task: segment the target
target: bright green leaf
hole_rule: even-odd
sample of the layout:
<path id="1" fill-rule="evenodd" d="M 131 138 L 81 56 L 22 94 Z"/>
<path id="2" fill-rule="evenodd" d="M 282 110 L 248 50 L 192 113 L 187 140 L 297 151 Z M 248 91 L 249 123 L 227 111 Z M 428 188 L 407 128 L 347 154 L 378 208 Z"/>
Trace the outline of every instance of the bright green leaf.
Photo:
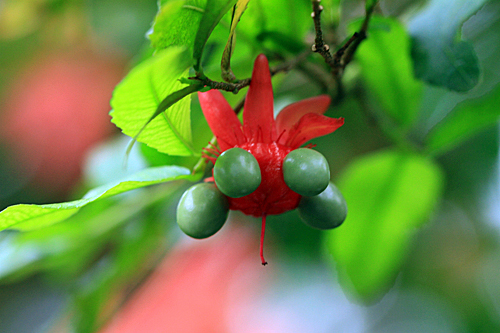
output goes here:
<path id="1" fill-rule="evenodd" d="M 420 104 L 422 89 L 422 84 L 414 78 L 410 54 L 410 40 L 403 26 L 394 19 L 387 18 L 373 17 L 370 26 L 368 37 L 359 47 L 356 56 L 361 65 L 364 79 L 368 89 L 377 99 L 386 113 L 402 125 L 411 125 L 416 117 Z"/>
<path id="2" fill-rule="evenodd" d="M 190 55 L 192 52 L 194 41 L 204 9 L 206 5 L 207 0 L 173 0 L 162 4 L 156 17 L 153 26 L 153 30 L 149 37 L 153 46 L 157 51 L 174 45 L 185 46 L 189 49 Z"/>
<path id="3" fill-rule="evenodd" d="M 28 232 L 16 233 L 5 233 L 6 237 L 0 241 L 0 247 L 4 249 L 0 257 L 0 279 L 7 279 L 11 281 L 17 281 L 31 275 L 42 272 L 46 273 L 56 271 L 57 278 L 65 280 L 78 274 L 88 264 L 94 261 L 103 248 L 111 233 L 120 223 L 136 216 L 138 210 L 135 206 L 135 202 L 124 200 L 118 203 L 107 200 L 100 200 L 90 205 L 85 206 L 76 214 L 63 222 Z"/>
<path id="4" fill-rule="evenodd" d="M 235 31 L 237 25 L 242 15 L 246 9 L 248 4 L 251 0 L 238 0 L 235 6 L 230 29 L 230 34 L 229 38 L 231 38 Z"/>
<path id="5" fill-rule="evenodd" d="M 48 274 L 60 281 L 67 281 L 82 273 L 83 268 L 95 263 L 95 258 L 100 256 L 105 247 L 127 223 L 130 229 L 130 223 L 139 224 L 151 222 L 165 230 L 175 225 L 172 221 L 168 221 L 153 214 L 143 214 L 156 205 L 170 205 L 180 187 L 185 185 L 181 182 L 175 182 L 166 187 L 158 187 L 150 190 L 137 192 L 116 200 L 109 198 L 92 202 L 92 204 L 84 206 L 74 215 L 62 222 L 27 232 L 16 232 L 0 233 L 0 246 L 3 250 L 0 254 L 0 280 L 17 281 L 33 274 L 42 273 Z M 164 239 L 164 232 L 156 232 L 157 236 Z M 139 232 L 136 225 L 134 233 L 128 235 L 137 236 Z"/>
<path id="6" fill-rule="evenodd" d="M 452 148 L 476 134 L 487 127 L 497 124 L 500 117 L 500 85 L 497 85 L 494 89 L 487 94 L 479 98 L 466 100 L 456 106 L 448 116 L 435 127 L 429 134 L 427 140 L 427 148 L 433 153 L 442 153 Z"/>
<path id="7" fill-rule="evenodd" d="M 455 0 L 449 1 L 433 0 L 423 11 L 413 18 L 409 25 L 409 30 L 413 40 L 412 53 L 414 61 L 415 75 L 431 84 L 444 87 L 454 91 L 465 92 L 476 86 L 479 80 L 480 72 L 478 59 L 471 44 L 456 37 L 463 22 L 483 6 L 486 0 Z"/>
<path id="8" fill-rule="evenodd" d="M 417 228 L 427 221 L 431 212 L 439 201 L 443 186 L 443 175 L 439 167 L 426 157 L 419 155 L 394 151 L 385 151 L 363 157 L 351 164 L 337 182 L 348 204 L 348 214 L 346 220 L 342 226 L 326 234 L 326 245 L 335 260 L 342 286 L 365 301 L 372 301 L 388 290 L 397 276 Z"/>
<path id="9" fill-rule="evenodd" d="M 69 217 L 75 213 L 82 207 L 94 201 L 129 191 L 147 186 L 171 181 L 181 179 L 198 180 L 200 175 L 191 175 L 191 171 L 185 168 L 174 166 L 165 166 L 146 169 L 131 175 L 123 179 L 89 191 L 82 199 L 69 202 L 39 205 L 29 204 L 20 204 L 8 207 L 0 212 L 0 231 L 9 228 L 13 229 L 26 230 L 34 229 L 50 225 L 63 220 Z"/>
<path id="10" fill-rule="evenodd" d="M 121 129 L 124 134 L 134 137 L 140 133 L 138 140 L 161 152 L 173 155 L 184 156 L 197 154 L 191 146 L 190 97 L 183 98 L 167 109 L 160 116 L 156 117 L 141 131 L 146 123 L 158 112 L 166 97 L 188 87 L 177 80 L 183 77 L 187 76 L 190 65 L 189 54 L 181 47 L 171 47 L 158 53 L 154 56 L 135 67 L 115 89 L 111 103 L 113 110 L 111 111 L 112 121 Z"/>
<path id="11" fill-rule="evenodd" d="M 213 30 L 225 13 L 227 13 L 230 8 L 235 5 L 237 0 L 208 0 L 195 38 L 194 45 L 193 58 L 195 62 L 194 65 L 195 70 L 200 70 L 200 65 L 201 59 L 205 45 L 209 37 Z"/>

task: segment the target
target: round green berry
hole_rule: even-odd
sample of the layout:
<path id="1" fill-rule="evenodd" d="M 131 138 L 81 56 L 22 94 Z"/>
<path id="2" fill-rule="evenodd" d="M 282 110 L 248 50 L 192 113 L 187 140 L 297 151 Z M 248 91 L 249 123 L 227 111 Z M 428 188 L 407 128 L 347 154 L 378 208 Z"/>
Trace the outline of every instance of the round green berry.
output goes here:
<path id="1" fill-rule="evenodd" d="M 347 214 L 347 204 L 342 194 L 334 184 L 330 182 L 326 189 L 323 192 L 316 196 L 308 197 L 306 196 L 302 197 L 298 207 L 298 213 L 304 223 L 314 228 L 325 230 L 335 228 L 341 225 L 345 219 Z"/>
<path id="2" fill-rule="evenodd" d="M 227 196 L 233 198 L 239 198 L 250 194 L 258 188 L 261 182 L 261 173 L 259 165 L 255 157 L 247 151 L 241 148 L 232 148 L 225 151 L 217 158 L 213 171 L 214 181 L 221 192 Z"/>
<path id="3" fill-rule="evenodd" d="M 325 157 L 320 153 L 314 150 L 306 148 L 300 148 L 290 152 L 283 161 L 283 172 L 284 180 L 288 187 L 295 192 L 303 196 L 315 196 L 323 192 L 328 186 L 330 178 L 330 172 L 328 163 Z"/>
<path id="4" fill-rule="evenodd" d="M 229 204 L 227 199 L 216 187 L 213 183 L 199 183 L 189 188 L 182 196 L 177 207 L 177 223 L 182 231 L 189 236 L 199 239 L 206 238 L 211 236 L 221 229 L 227 218 L 229 210 Z"/>

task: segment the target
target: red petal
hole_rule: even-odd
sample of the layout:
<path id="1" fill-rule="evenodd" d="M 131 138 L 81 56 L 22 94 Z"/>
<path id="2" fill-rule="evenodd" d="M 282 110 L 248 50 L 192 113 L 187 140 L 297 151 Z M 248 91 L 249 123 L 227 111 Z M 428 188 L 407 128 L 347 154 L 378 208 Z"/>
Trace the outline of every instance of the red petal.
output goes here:
<path id="1" fill-rule="evenodd" d="M 331 118 L 315 113 L 308 113 L 301 118 L 291 131 L 288 139 L 285 144 L 293 149 L 296 149 L 304 143 L 314 138 L 332 133 L 341 126 L 344 124 L 344 118 Z"/>
<path id="2" fill-rule="evenodd" d="M 271 143 L 275 132 L 273 108 L 273 93 L 268 62 L 267 58 L 262 54 L 256 58 L 254 65 L 251 82 L 245 101 L 243 117 L 243 129 L 248 141 L 253 142 Z"/>
<path id="3" fill-rule="evenodd" d="M 294 125 L 299 121 L 301 117 L 308 113 L 312 113 L 321 114 L 325 113 L 328 108 L 331 101 L 330 97 L 327 94 L 318 96 L 299 101 L 289 105 L 282 109 L 276 118 L 276 127 L 277 133 L 280 137 L 279 142 L 282 143 L 286 142 Z"/>
<path id="4" fill-rule="evenodd" d="M 222 95 L 219 90 L 210 90 L 207 92 L 198 92 L 199 101 L 204 115 L 214 135 L 217 137 L 219 145 L 222 151 L 243 143 L 246 141 L 241 128 L 242 126 L 234 111 Z"/>

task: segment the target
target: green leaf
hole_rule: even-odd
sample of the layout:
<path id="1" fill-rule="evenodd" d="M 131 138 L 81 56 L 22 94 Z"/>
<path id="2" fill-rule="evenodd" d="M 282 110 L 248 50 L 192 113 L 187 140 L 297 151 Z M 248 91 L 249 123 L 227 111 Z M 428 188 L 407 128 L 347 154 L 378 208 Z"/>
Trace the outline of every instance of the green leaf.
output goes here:
<path id="1" fill-rule="evenodd" d="M 469 42 L 463 41 L 446 43 L 442 40 L 439 42 L 422 38 L 414 38 L 412 48 L 412 56 L 415 61 L 415 76 L 433 85 L 440 86 L 459 92 L 465 92 L 475 87 L 479 81 L 480 71 L 478 59 L 473 47 Z M 432 45 L 431 49 L 428 45 Z"/>
<path id="2" fill-rule="evenodd" d="M 137 286 L 150 271 L 166 247 L 165 221 L 158 216 L 146 220 L 140 219 L 133 220 L 115 236 L 112 252 L 108 253 L 80 278 L 77 284 L 78 288 L 72 293 L 75 313 L 73 318 L 74 332 L 97 332 L 102 325 L 107 321 L 112 310 L 116 310 L 120 304 L 130 292 L 132 287 Z"/>
<path id="3" fill-rule="evenodd" d="M 82 199 L 69 202 L 39 205 L 29 204 L 20 204 L 8 207 L 0 212 L 0 230 L 11 229 L 27 230 L 36 229 L 56 223 L 65 219 L 76 213 L 80 208 L 92 202 L 125 192 L 152 185 L 182 179 L 187 179 L 193 181 L 200 179 L 200 175 L 192 175 L 190 170 L 185 168 L 174 166 L 165 166 L 146 169 L 124 178 L 124 179 L 99 187 L 88 192 Z"/>
<path id="4" fill-rule="evenodd" d="M 175 45 L 180 46 L 186 46 L 191 54 L 193 49 L 194 41 L 206 4 L 207 0 L 173 0 L 162 4 L 153 24 L 152 33 L 148 36 L 151 41 L 153 47 L 157 50 L 161 50 Z"/>
<path id="5" fill-rule="evenodd" d="M 128 199 L 118 202 L 104 199 L 83 207 L 78 212 L 62 223 L 58 223 L 28 232 L 15 232 L 5 233 L 6 237 L 0 242 L 0 247 L 4 250 L 1 256 L 0 265 L 0 279 L 11 281 L 17 281 L 38 273 L 48 273 L 58 280 L 66 282 L 81 273 L 82 269 L 93 262 L 103 250 L 112 232 L 126 220 L 136 218 L 138 210 L 136 203 L 145 201 L 134 195 L 134 201 Z"/>
<path id="6" fill-rule="evenodd" d="M 221 74 L 224 79 L 229 82 L 236 80 L 236 78 L 232 71 L 230 67 L 230 61 L 235 43 L 236 37 L 234 36 L 236 27 L 250 0 L 238 0 L 235 6 L 234 5 L 232 20 L 230 28 L 230 32 L 228 40 L 222 56 L 222 61 L 221 68 L 222 72 Z"/>
<path id="7" fill-rule="evenodd" d="M 407 254 L 413 236 L 419 227 L 428 220 L 430 214 L 439 201 L 443 186 L 443 175 L 439 167 L 426 157 L 419 155 L 394 151 L 382 151 L 362 158 L 352 163 L 339 179 L 338 184 L 347 202 L 349 211 L 346 220 L 342 226 L 326 234 L 325 238 L 327 247 L 336 262 L 342 287 L 353 293 L 363 300 L 369 302 L 375 300 L 391 287 Z"/>
<path id="8" fill-rule="evenodd" d="M 193 55 L 194 63 L 194 67 L 196 71 L 200 71 L 200 65 L 201 59 L 205 45 L 209 37 L 213 30 L 225 13 L 227 13 L 230 8 L 235 5 L 237 0 L 208 0 L 202 17 L 200 23 L 197 33 L 195 37 Z"/>
<path id="9" fill-rule="evenodd" d="M 110 113 L 113 122 L 121 129 L 124 134 L 134 137 L 140 133 L 137 140 L 164 153 L 181 156 L 194 155 L 198 154 L 191 146 L 190 98 L 184 98 L 176 103 L 180 89 L 190 89 L 178 81 L 181 77 L 187 76 L 190 65 L 189 54 L 181 47 L 172 47 L 159 52 L 154 56 L 135 67 L 116 88 L 111 101 L 111 105 L 113 109 Z M 143 127 L 153 118 L 154 118 L 143 131 Z M 170 100 L 164 100 L 170 96 L 177 97 Z M 157 117 L 158 112 L 162 115 Z"/>
<path id="10" fill-rule="evenodd" d="M 84 206 L 74 215 L 62 222 L 27 232 L 12 232 L 0 233 L 0 246 L 3 250 L 0 254 L 0 281 L 14 282 L 37 273 L 49 274 L 51 278 L 65 282 L 72 280 L 90 265 L 95 264 L 95 259 L 101 256 L 104 250 L 115 237 L 116 233 L 125 228 L 130 231 L 130 223 L 138 224 L 153 222 L 166 230 L 176 225 L 172 222 L 165 218 L 163 210 L 154 209 L 159 206 L 165 207 L 170 205 L 178 199 L 176 195 L 181 187 L 186 186 L 181 182 L 172 182 L 165 186 L 161 186 L 142 191 L 136 191 L 132 195 L 122 196 L 119 201 L 112 197 L 95 201 L 91 204 Z M 156 234 L 161 238 L 165 239 L 164 232 Z M 137 227 L 133 233 L 127 233 L 134 236 L 138 234 Z"/>
<path id="11" fill-rule="evenodd" d="M 430 152 L 435 153 L 442 153 L 451 149 L 486 128 L 497 124 L 500 117 L 500 85 L 497 84 L 495 88 L 487 94 L 479 98 L 466 100 L 457 105 L 450 114 L 432 129 L 427 138 L 427 147 Z"/>
<path id="12" fill-rule="evenodd" d="M 471 44 L 456 37 L 463 22 L 481 8 L 486 0 L 453 0 L 449 1 L 433 0 L 422 12 L 413 18 L 408 27 L 413 40 L 412 53 L 414 64 L 415 75 L 431 84 L 444 87 L 454 91 L 462 92 L 470 90 L 478 84 L 480 74 L 479 61 Z"/>
<path id="13" fill-rule="evenodd" d="M 289 48 L 295 49 L 297 44 L 301 46 L 299 53 L 310 45 L 303 44 L 306 36 L 310 31 L 312 27 L 312 20 L 310 16 L 312 9 L 310 1 L 272 0 L 274 1 L 250 1 L 244 17 L 238 25 L 240 38 L 244 35 L 251 38 L 255 41 L 258 48 L 262 48 L 263 46 L 267 49 L 274 50 L 281 54 L 290 42 Z M 334 0 L 324 3 L 325 11 L 321 18 L 328 18 L 333 5 L 336 7 L 332 10 L 338 14 L 337 0 Z M 327 5 L 332 2 L 332 6 Z"/>
<path id="14" fill-rule="evenodd" d="M 356 54 L 358 60 L 362 67 L 363 77 L 368 89 L 376 98 L 386 113 L 403 126 L 412 124 L 416 117 L 419 109 L 422 90 L 422 84 L 414 78 L 410 55 L 410 40 L 403 26 L 394 19 L 387 18 L 373 17 L 370 26 L 368 37 L 360 46 Z"/>

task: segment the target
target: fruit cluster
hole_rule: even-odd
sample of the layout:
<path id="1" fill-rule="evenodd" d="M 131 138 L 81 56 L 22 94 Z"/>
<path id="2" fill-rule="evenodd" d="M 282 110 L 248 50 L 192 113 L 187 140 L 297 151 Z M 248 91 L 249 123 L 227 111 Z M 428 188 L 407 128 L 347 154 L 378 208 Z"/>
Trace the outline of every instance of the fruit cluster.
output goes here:
<path id="1" fill-rule="evenodd" d="M 191 237 L 200 239 L 208 237 L 220 230 L 227 218 L 232 199 L 250 196 L 261 187 L 267 187 L 262 181 L 266 172 L 259 163 L 255 156 L 249 151 L 238 147 L 225 150 L 216 160 L 213 170 L 213 179 L 215 183 L 207 182 L 194 185 L 184 193 L 178 205 L 177 212 L 177 222 L 182 231 Z M 281 178 L 289 189 L 298 195 L 299 201 L 297 209 L 301 218 L 307 225 L 319 229 L 329 229 L 337 227 L 345 220 L 347 212 L 346 203 L 342 195 L 335 185 L 330 182 L 330 174 L 328 162 L 322 154 L 309 148 L 299 148 L 289 152 L 283 160 L 279 168 Z"/>

